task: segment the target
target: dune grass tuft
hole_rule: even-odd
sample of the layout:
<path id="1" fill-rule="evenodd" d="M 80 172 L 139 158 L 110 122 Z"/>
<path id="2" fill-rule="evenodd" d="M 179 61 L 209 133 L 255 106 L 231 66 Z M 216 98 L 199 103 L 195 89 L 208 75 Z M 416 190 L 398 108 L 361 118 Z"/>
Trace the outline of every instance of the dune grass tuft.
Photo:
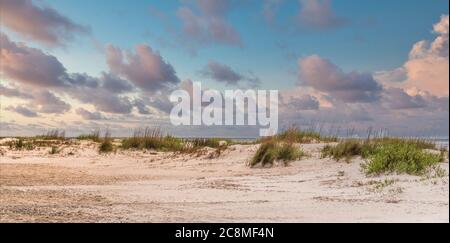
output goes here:
<path id="1" fill-rule="evenodd" d="M 114 151 L 114 144 L 113 146 L 111 135 L 109 131 L 106 131 L 104 136 L 101 141 L 101 143 L 99 147 L 99 153 L 109 153 Z"/>
<path id="2" fill-rule="evenodd" d="M 323 158 L 327 157 L 331 157 L 338 161 L 344 159 L 348 162 L 355 156 L 360 156 L 364 157 L 369 154 L 372 150 L 375 143 L 362 142 L 358 140 L 352 139 L 344 140 L 333 146 L 331 145 L 326 145 L 322 150 L 322 156 Z"/>
<path id="3" fill-rule="evenodd" d="M 189 140 L 189 144 L 190 143 L 192 147 L 203 148 L 201 147 L 220 148 L 232 144 L 231 140 L 227 139 L 217 138 L 196 138 Z"/>
<path id="4" fill-rule="evenodd" d="M 121 146 L 122 149 L 149 150 L 153 150 L 166 152 L 194 153 L 206 147 L 218 149 L 222 152 L 223 150 L 227 148 L 231 141 L 229 140 L 217 138 L 204 138 L 184 139 L 164 134 L 159 128 L 147 128 L 141 129 L 135 131 L 132 137 L 124 139 Z"/>
<path id="5" fill-rule="evenodd" d="M 368 156 L 368 161 L 362 166 L 365 173 L 369 175 L 379 175 L 385 173 L 396 173 L 400 174 L 405 173 L 411 175 L 416 175 L 418 176 L 423 175 L 428 172 L 430 168 L 439 163 L 442 159 L 440 154 L 434 154 L 426 151 L 416 144 L 408 143 L 383 143 L 376 147 Z"/>
<path id="6" fill-rule="evenodd" d="M 304 130 L 302 130 L 294 126 L 272 137 L 267 137 L 260 140 L 257 142 L 263 143 L 268 140 L 276 140 L 281 142 L 296 143 L 307 143 L 328 142 L 335 142 L 337 141 L 337 137 L 331 136 L 325 136 L 318 132 L 312 129 Z"/>
<path id="7" fill-rule="evenodd" d="M 160 151 L 181 151 L 184 149 L 184 145 L 183 140 L 172 136 L 163 134 L 160 129 L 154 129 L 146 128 L 143 130 L 139 130 L 135 131 L 133 136 L 129 138 L 123 140 L 121 147 L 124 149 L 137 149 L 135 150 L 144 149 L 152 149 Z"/>
<path id="8" fill-rule="evenodd" d="M 297 143 L 303 143 L 324 142 L 333 142 L 337 141 L 337 137 L 328 136 L 324 136 L 320 134 L 320 133 L 310 129 L 308 130 L 302 130 L 296 127 L 292 127 L 281 133 L 276 136 L 279 140 Z"/>
<path id="9" fill-rule="evenodd" d="M 296 147 L 295 146 L 294 144 L 290 143 L 284 143 L 279 147 L 277 159 L 283 161 L 286 166 L 290 163 L 289 162 L 297 160 L 304 156 L 304 152 L 300 149 Z"/>
<path id="10" fill-rule="evenodd" d="M 54 130 L 50 130 L 46 133 L 42 135 L 39 135 L 35 137 L 36 139 L 45 140 L 65 140 L 65 130 L 53 129 Z"/>
<path id="11" fill-rule="evenodd" d="M 10 149 L 19 150 L 31 150 L 35 149 L 36 146 L 34 145 L 33 141 L 28 141 L 22 138 L 17 139 L 8 143 Z"/>
<path id="12" fill-rule="evenodd" d="M 381 138 L 361 140 L 352 139 L 342 140 L 338 144 L 325 146 L 322 150 L 322 157 L 332 157 L 338 161 L 344 159 L 348 162 L 355 156 L 360 156 L 367 161 L 362 165 L 364 172 L 368 175 L 377 175 L 385 173 L 404 173 L 412 175 L 422 175 L 435 165 L 443 160 L 442 153 L 432 153 L 425 150 L 430 149 L 436 150 L 436 146 L 427 140 L 413 139 L 391 138 Z"/>
<path id="13" fill-rule="evenodd" d="M 101 142 L 100 134 L 100 130 L 98 129 L 88 134 L 83 134 L 77 137 L 78 140 L 90 140 L 96 142 Z"/>
<path id="14" fill-rule="evenodd" d="M 267 140 L 261 144 L 259 148 L 253 157 L 250 162 L 250 166 L 253 167 L 259 164 L 263 166 L 269 165 L 273 166 L 276 161 L 282 161 L 286 167 L 289 163 L 289 162 L 297 160 L 301 158 L 304 154 L 302 150 L 298 148 L 292 143 L 281 143 L 275 140 Z"/>
<path id="15" fill-rule="evenodd" d="M 48 153 L 53 154 L 51 155 L 57 154 L 61 151 L 60 150 L 58 147 L 54 146 L 52 146 L 50 152 Z"/>

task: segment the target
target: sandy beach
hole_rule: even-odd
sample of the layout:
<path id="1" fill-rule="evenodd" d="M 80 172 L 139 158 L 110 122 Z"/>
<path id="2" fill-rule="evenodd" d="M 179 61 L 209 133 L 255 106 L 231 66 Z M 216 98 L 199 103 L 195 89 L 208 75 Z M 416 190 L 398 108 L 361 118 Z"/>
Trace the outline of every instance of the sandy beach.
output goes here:
<path id="1" fill-rule="evenodd" d="M 439 164 L 448 174 L 442 178 L 431 178 L 403 175 L 368 177 L 360 170 L 361 158 L 355 158 L 349 163 L 320 158 L 320 151 L 324 144 L 299 144 L 308 155 L 286 167 L 280 165 L 269 168 L 250 168 L 247 163 L 260 145 L 232 145 L 219 156 L 213 156 L 214 150 L 210 149 L 202 153 L 188 155 L 146 151 L 118 151 L 112 154 L 102 155 L 98 153 L 97 144 L 89 141 L 78 141 L 73 144 L 63 145 L 59 154 L 49 154 L 50 148 L 16 151 L 1 145 L 0 170 L 0 222 L 449 222 L 449 161 Z"/>

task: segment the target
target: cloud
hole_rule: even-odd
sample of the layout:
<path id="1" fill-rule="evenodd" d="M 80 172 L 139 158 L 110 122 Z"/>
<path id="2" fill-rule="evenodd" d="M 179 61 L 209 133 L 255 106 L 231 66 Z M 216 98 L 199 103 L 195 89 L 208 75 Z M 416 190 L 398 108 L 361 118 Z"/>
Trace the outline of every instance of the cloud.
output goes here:
<path id="1" fill-rule="evenodd" d="M 307 94 L 299 96 L 293 97 L 283 102 L 283 105 L 287 106 L 287 108 L 296 111 L 303 110 L 301 111 L 310 110 L 318 110 L 320 106 L 320 103 L 316 97 Z"/>
<path id="2" fill-rule="evenodd" d="M 296 17 L 296 21 L 299 27 L 306 29 L 313 30 L 326 30 L 338 28 L 343 26 L 347 24 L 348 20 L 346 18 L 338 16 L 334 11 L 331 4 L 331 0 L 300 0 L 301 9 Z"/>
<path id="3" fill-rule="evenodd" d="M 138 99 L 137 98 L 134 102 L 135 107 L 138 109 L 139 114 L 146 115 L 152 114 L 150 110 L 144 102 L 143 100 Z"/>
<path id="4" fill-rule="evenodd" d="M 428 91 L 439 96 L 448 96 L 449 88 L 449 21 L 449 17 L 448 15 L 442 16 L 440 22 L 434 26 L 434 32 L 439 35 L 433 42 L 421 41 L 415 44 L 410 53 L 409 59 L 404 65 L 407 72 L 408 79 L 405 84 L 406 87 L 416 87 L 422 90 Z"/>
<path id="5" fill-rule="evenodd" d="M 112 74 L 103 72 L 100 79 L 102 84 L 102 87 L 111 92 L 114 93 L 118 94 L 130 92 L 134 90 L 134 86 L 129 83 L 129 82 L 118 77 Z"/>
<path id="6" fill-rule="evenodd" d="M 371 74 L 365 73 L 360 73 L 355 71 L 348 73 L 343 72 L 341 69 L 331 62 L 316 55 L 314 55 L 299 60 L 300 78 L 304 83 L 303 84 L 311 87 L 318 91 L 327 93 L 334 98 L 344 102 L 355 103 L 361 103 L 370 102 L 378 100 L 382 87 L 374 79 Z"/>
<path id="7" fill-rule="evenodd" d="M 135 104 L 137 108 L 139 113 L 145 115 L 152 114 L 152 113 L 148 107 L 150 107 L 157 110 L 158 111 L 162 114 L 169 114 L 173 107 L 173 103 L 170 102 L 169 98 L 169 94 L 160 92 L 156 93 L 151 96 L 141 96 L 140 99 L 137 99 Z"/>
<path id="8" fill-rule="evenodd" d="M 396 110 L 405 109 L 412 109 L 423 108 L 427 107 L 427 103 L 425 99 L 420 95 L 410 95 L 403 90 L 404 89 L 396 88 L 388 88 L 390 89 L 386 89 L 383 93 L 383 102 L 387 103 L 389 108 L 392 109 Z"/>
<path id="9" fill-rule="evenodd" d="M 21 90 L 14 88 L 7 87 L 0 84 L 0 96 L 11 97 L 26 99 L 30 99 L 34 97 L 30 94 L 25 92 L 22 92 Z"/>
<path id="10" fill-rule="evenodd" d="M 71 105 L 63 101 L 52 93 L 48 91 L 41 91 L 34 95 L 34 99 L 33 100 L 31 104 L 30 102 L 30 107 L 36 107 L 37 109 L 40 113 L 57 114 L 62 114 L 70 110 L 71 109 Z"/>
<path id="11" fill-rule="evenodd" d="M 393 70 L 387 71 L 378 71 L 374 73 L 374 78 L 379 82 L 385 84 L 383 83 L 396 82 L 401 82 L 407 79 L 407 75 L 406 70 L 404 67 L 400 67 Z"/>
<path id="12" fill-rule="evenodd" d="M 98 88 L 79 87 L 75 87 L 66 91 L 69 95 L 78 100 L 86 104 L 91 104 L 99 111 L 110 113 L 123 114 L 130 114 L 133 108 L 133 104 L 130 98 L 116 95 L 104 89 Z"/>
<path id="13" fill-rule="evenodd" d="M 12 79 L 23 84 L 41 87 L 50 87 L 63 86 L 62 78 L 66 75 L 66 70 L 62 64 L 58 61 L 56 57 L 47 54 L 38 49 L 28 47 L 21 43 L 17 43 L 10 41 L 6 34 L 0 33 L 0 58 L 2 61 L 2 65 L 1 74 L 3 74 L 5 78 Z"/>
<path id="14" fill-rule="evenodd" d="M 243 76 L 236 72 L 230 67 L 212 60 L 210 60 L 207 65 L 201 72 L 202 75 L 209 78 L 213 79 L 219 82 L 224 82 L 228 84 L 234 85 L 236 84 L 244 78 Z"/>
<path id="15" fill-rule="evenodd" d="M 22 92 L 20 88 L 15 87 L 11 88 L 0 85 L 0 95 L 7 97 L 13 97 L 23 99 L 28 101 L 27 109 L 29 110 L 33 109 L 33 112 L 45 113 L 50 114 L 63 114 L 71 109 L 71 105 L 65 102 L 58 97 L 53 93 L 46 90 L 27 90 L 27 92 Z"/>
<path id="16" fill-rule="evenodd" d="M 71 109 L 71 105 L 65 102 L 60 98 L 53 93 L 49 91 L 45 90 L 40 90 L 27 93 L 22 93 L 19 89 L 13 88 L 8 88 L 0 86 L 0 95 L 10 97 L 14 97 L 24 99 L 28 101 L 27 108 L 28 111 L 33 111 L 33 113 L 59 114 L 63 114 Z M 25 109 L 20 109 L 23 111 Z"/>
<path id="17" fill-rule="evenodd" d="M 11 30 L 36 41 L 49 45 L 56 46 L 54 45 L 64 46 L 65 43 L 73 38 L 75 34 L 84 34 L 89 32 L 89 28 L 78 24 L 69 19 L 50 7 L 46 6 L 35 6 L 31 0 L 0 0 L 0 8 L 2 11 L 2 24 Z"/>
<path id="18" fill-rule="evenodd" d="M 76 114 L 80 115 L 83 119 L 88 120 L 102 120 L 106 118 L 99 112 L 95 111 L 96 112 L 91 112 L 83 108 L 79 108 L 76 110 Z"/>
<path id="19" fill-rule="evenodd" d="M 26 117 L 37 117 L 38 115 L 37 113 L 30 109 L 26 108 L 27 107 L 20 105 L 22 106 L 15 106 L 17 107 L 10 106 L 5 109 L 9 111 L 15 112 L 22 115 Z"/>
<path id="20" fill-rule="evenodd" d="M 2 46 L 1 44 L 2 75 L 10 81 L 14 82 L 15 89 L 21 90 L 24 87 L 34 90 L 32 93 L 32 102 L 35 106 L 39 106 L 36 110 L 43 113 L 61 113 L 70 110 L 70 106 L 55 96 L 52 91 L 46 96 L 39 95 L 40 91 L 52 90 L 60 94 L 64 94 L 85 103 L 94 105 L 97 110 L 110 113 L 129 114 L 132 110 L 134 106 L 133 101 L 129 98 L 121 95 L 125 93 L 135 91 L 135 87 L 131 83 L 126 80 L 122 79 L 111 73 L 104 73 L 99 77 L 93 77 L 86 74 L 74 73 L 67 73 L 65 67 L 60 63 L 56 57 L 45 53 L 38 49 L 29 47 L 24 44 L 10 41 L 6 35 L 1 34 Z M 146 86 L 138 82 L 153 81 L 158 81 L 153 77 L 161 77 L 165 75 L 169 78 L 176 79 L 163 71 L 154 71 L 158 69 L 168 70 L 169 74 L 173 71 L 171 66 L 163 62 L 159 55 L 149 52 L 150 50 L 143 47 L 144 51 L 137 56 L 129 55 L 129 59 L 132 63 L 123 63 L 123 59 L 116 62 L 118 71 L 129 74 L 130 78 L 134 78 L 135 83 L 139 84 L 143 87 L 163 87 L 163 84 L 153 84 Z M 2 93 L 10 95 L 14 94 L 19 95 L 20 92 L 9 89 L 2 88 Z M 150 74 L 149 78 L 145 74 Z"/>
<path id="21" fill-rule="evenodd" d="M 112 73 L 127 79 L 144 91 L 155 91 L 167 88 L 177 84 L 180 82 L 172 65 L 164 61 L 160 54 L 147 45 L 138 45 L 135 49 L 135 53 L 124 51 L 117 47 L 109 45 L 106 50 L 107 62 Z"/>
<path id="22" fill-rule="evenodd" d="M 224 44 L 235 46 L 242 46 L 241 38 L 240 35 L 227 20 L 227 15 L 237 1 L 221 0 L 209 1 L 211 0 L 198 0 L 194 2 L 196 13 L 193 8 L 185 7 L 180 7 L 177 12 L 177 17 L 182 21 L 182 31 L 185 37 L 183 40 L 190 39 L 191 45 L 195 46 L 199 44 L 203 45 L 215 43 Z"/>
<path id="23" fill-rule="evenodd" d="M 228 85 L 238 85 L 241 81 L 245 81 L 249 83 L 253 86 L 257 86 L 261 80 L 257 77 L 251 72 L 247 74 L 242 74 L 234 70 L 230 66 L 218 62 L 213 60 L 209 60 L 208 64 L 199 72 L 203 77 L 212 79 L 218 82 L 224 83 Z"/>
<path id="24" fill-rule="evenodd" d="M 449 92 L 449 15 L 443 15 L 439 22 L 434 25 L 433 31 L 437 36 L 432 42 L 425 40 L 420 41 L 415 44 L 410 51 L 408 59 L 403 66 L 398 68 L 393 71 L 385 71 L 381 73 L 383 74 L 380 78 L 386 85 L 405 88 L 417 88 L 421 90 L 426 91 L 438 96 L 448 96 Z M 394 84 L 400 80 L 402 79 L 400 83 Z"/>

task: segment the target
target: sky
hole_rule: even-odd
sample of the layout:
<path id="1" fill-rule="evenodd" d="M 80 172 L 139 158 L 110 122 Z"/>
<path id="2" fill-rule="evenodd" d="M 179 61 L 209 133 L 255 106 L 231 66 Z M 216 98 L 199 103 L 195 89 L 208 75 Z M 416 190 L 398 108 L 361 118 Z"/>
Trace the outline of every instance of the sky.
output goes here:
<path id="1" fill-rule="evenodd" d="M 280 128 L 296 125 L 303 127 L 319 126 L 334 134 L 353 129 L 364 133 L 369 128 L 386 130 L 393 135 L 406 136 L 431 136 L 448 137 L 449 86 L 448 55 L 448 0 L 379 1 L 325 0 L 173 0 L 166 1 L 146 0 L 127 1 L 123 0 L 0 0 L 1 65 L 0 74 L 0 114 L 1 136 L 38 134 L 54 128 L 66 129 L 68 134 L 76 135 L 97 128 L 110 129 L 115 136 L 128 136 L 134 128 L 149 126 L 159 126 L 176 135 L 195 136 L 254 136 L 256 129 L 245 127 L 200 127 L 178 128 L 169 126 L 168 114 L 173 105 L 167 99 L 172 90 L 189 88 L 193 82 L 202 82 L 203 87 L 214 89 L 277 89 L 280 93 Z"/>

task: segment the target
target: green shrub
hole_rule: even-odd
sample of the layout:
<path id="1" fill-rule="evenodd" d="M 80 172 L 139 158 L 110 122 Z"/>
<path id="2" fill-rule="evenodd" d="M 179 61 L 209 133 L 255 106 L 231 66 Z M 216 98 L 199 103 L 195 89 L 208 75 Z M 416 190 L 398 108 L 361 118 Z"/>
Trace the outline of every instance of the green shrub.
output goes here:
<path id="1" fill-rule="evenodd" d="M 424 140 L 413 139 L 391 138 L 381 138 L 362 140 L 348 139 L 350 140 L 344 140 L 333 146 L 329 144 L 322 149 L 322 157 L 332 157 L 338 161 L 344 158 L 348 161 L 355 156 L 360 156 L 367 160 L 362 169 L 369 175 L 374 174 L 390 173 L 394 172 L 399 173 L 404 173 L 414 175 L 421 175 L 425 173 L 433 166 L 442 161 L 442 154 L 433 154 L 425 151 L 425 149 L 436 149 L 434 144 Z"/>
<path id="2" fill-rule="evenodd" d="M 384 138 L 378 138 L 367 140 L 366 139 L 366 143 L 368 140 L 370 143 L 385 144 L 404 144 L 413 145 L 421 149 L 437 149 L 436 144 L 431 141 L 424 139 L 404 138 L 382 137 Z"/>
<path id="3" fill-rule="evenodd" d="M 365 173 L 369 175 L 377 175 L 385 173 L 397 173 L 399 174 L 404 173 L 412 175 L 424 175 L 428 169 L 440 162 L 441 158 L 440 154 L 433 154 L 425 151 L 416 144 L 406 143 L 385 143 L 377 147 L 369 156 L 367 162 L 362 166 Z"/>
<path id="4" fill-rule="evenodd" d="M 373 154 L 374 150 L 382 145 L 390 145 L 394 146 L 401 145 L 413 146 L 419 149 L 435 149 L 436 147 L 433 143 L 423 140 L 415 139 L 411 139 L 393 138 L 387 137 L 385 138 L 380 138 L 363 140 L 351 139 L 342 140 L 338 144 L 333 146 L 327 144 L 322 150 L 322 157 L 331 157 L 339 161 L 344 158 L 348 161 L 355 156 L 361 156 L 364 158 L 366 158 Z"/>

